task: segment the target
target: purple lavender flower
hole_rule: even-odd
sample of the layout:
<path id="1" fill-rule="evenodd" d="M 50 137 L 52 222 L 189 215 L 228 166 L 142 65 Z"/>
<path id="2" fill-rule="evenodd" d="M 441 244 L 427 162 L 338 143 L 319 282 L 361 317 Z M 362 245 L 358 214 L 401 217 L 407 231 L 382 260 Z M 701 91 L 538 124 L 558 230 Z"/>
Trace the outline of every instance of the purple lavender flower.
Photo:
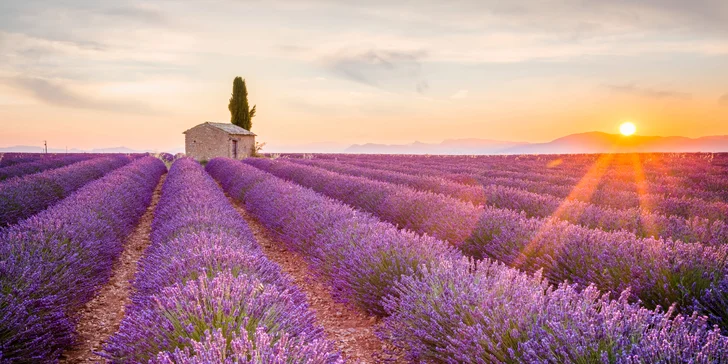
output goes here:
<path id="1" fill-rule="evenodd" d="M 208 163 L 207 168 L 215 177 L 220 177 L 231 195 L 241 195 L 234 189 L 237 184 L 225 181 L 251 182 L 254 186 L 245 188 L 244 197 L 246 206 L 264 224 L 279 235 L 291 248 L 309 256 L 316 270 L 333 285 L 335 297 L 346 302 L 351 302 L 372 314 L 383 315 L 382 298 L 394 293 L 393 284 L 403 276 L 418 275 L 422 266 L 429 266 L 443 259 L 448 259 L 458 256 L 457 252 L 436 238 L 419 236 L 413 233 L 401 232 L 389 224 L 385 224 L 368 214 L 359 212 L 332 200 L 324 198 L 310 190 L 286 183 L 251 167 L 230 160 L 214 159 Z"/>
<path id="2" fill-rule="evenodd" d="M 291 340 L 290 336 L 285 333 L 278 338 L 273 337 L 267 333 L 265 328 L 258 326 L 252 340 L 246 335 L 239 337 L 233 335 L 229 343 L 220 330 L 205 333 L 202 341 L 193 341 L 191 347 L 185 347 L 183 351 L 178 348 L 171 352 L 160 352 L 152 362 L 156 364 L 165 364 L 182 363 L 197 364 L 220 363 L 254 364 L 258 363 L 279 364 L 300 363 L 323 364 L 337 364 L 345 362 L 337 355 L 329 353 L 329 345 L 326 341 L 318 339 L 310 340 Z"/>
<path id="3" fill-rule="evenodd" d="M 0 350 L 3 360 L 24 362 L 31 361 L 55 361 L 64 348 L 74 343 L 76 314 L 81 307 L 92 298 L 98 289 L 109 277 L 114 259 L 121 253 L 124 239 L 131 232 L 151 201 L 152 193 L 160 177 L 166 170 L 162 162 L 154 158 L 141 158 L 83 187 L 54 206 L 0 232 Z"/>
<path id="4" fill-rule="evenodd" d="M 645 309 L 624 290 L 616 301 L 590 285 L 562 284 L 555 288 L 542 277 L 540 269 L 531 275 L 492 261 L 473 262 L 444 250 L 429 255 L 423 251 L 432 247 L 442 247 L 443 243 L 400 230 L 308 189 L 279 179 L 234 160 L 214 159 L 208 163 L 207 170 L 216 177 L 231 195 L 243 200 L 250 212 L 294 249 L 304 254 L 321 277 L 330 285 L 334 293 L 375 313 L 378 307 L 385 309 L 384 329 L 380 334 L 405 350 L 412 361 L 457 363 L 522 362 L 600 362 L 613 363 L 664 362 L 717 363 L 723 361 L 728 348 L 728 340 L 716 327 L 709 328 L 704 317 L 675 315 L 672 308 L 667 312 Z M 584 282 L 599 277 L 616 288 L 630 276 L 663 277 L 665 290 L 679 295 L 682 290 L 713 279 L 703 280 L 692 273 L 691 267 L 705 267 L 710 260 L 699 245 L 667 247 L 674 255 L 621 273 L 634 259 L 618 266 L 613 272 L 584 274 Z M 511 254 L 511 263 L 534 267 L 540 264 L 548 266 L 552 275 L 569 268 L 553 258 L 567 251 L 568 239 L 551 246 L 546 239 L 532 246 L 518 234 L 519 224 L 501 225 L 508 219 L 524 219 L 519 213 L 503 211 L 502 219 L 483 227 L 484 242 L 497 237 L 505 244 L 507 236 L 522 240 L 501 251 L 509 252 L 525 248 L 525 253 Z M 590 265 L 600 256 L 609 264 L 616 264 L 618 257 L 609 257 L 630 246 L 626 244 L 610 249 L 605 245 L 589 256 Z M 562 228 L 577 229 L 564 236 L 578 237 L 589 230 L 551 220 L 551 234 L 557 234 Z M 573 257 L 585 254 L 592 241 L 610 233 L 594 231 L 581 237 L 585 253 L 577 252 Z M 409 269 L 402 268 L 410 251 L 421 254 L 420 266 Z M 640 271 L 650 264 L 665 267 L 652 272 Z M 569 260 L 577 272 L 583 272 L 578 260 Z M 646 246 L 639 245 L 627 253 L 634 254 Z M 676 258 L 686 252 L 688 259 Z M 657 248 L 649 253 L 661 254 Z M 543 227 L 535 223 L 534 230 Z"/>
<path id="5" fill-rule="evenodd" d="M 315 323 L 304 296 L 278 266 L 265 258 L 245 222 L 216 183 L 196 161 L 184 157 L 174 163 L 164 184 L 152 225 L 151 244 L 140 261 L 134 284 L 136 290 L 119 331 L 110 338 L 102 355 L 115 362 L 145 362 L 151 360 L 162 362 L 199 362 L 231 360 L 284 359 L 288 362 L 304 362 L 309 359 L 325 358 L 327 362 L 338 362 L 340 357 L 330 342 L 324 339 L 322 329 Z"/>
<path id="6" fill-rule="evenodd" d="M 416 190 L 400 185 L 340 174 L 319 168 L 281 160 L 248 159 L 244 162 L 283 178 L 290 180 L 374 215 L 401 228 L 447 240 L 467 254 L 478 259 L 488 257 L 530 272 L 542 269 L 545 277 L 555 284 L 568 280 L 585 286 L 594 283 L 602 290 L 617 294 L 631 287 L 636 297 L 652 308 L 659 306 L 668 307 L 676 302 L 680 311 L 691 315 L 695 300 L 701 301 L 707 288 L 719 280 L 727 269 L 728 245 L 709 246 L 654 238 L 642 238 L 624 231 L 607 232 L 599 229 L 591 229 L 554 218 L 535 218 L 513 210 L 474 206 L 449 196 Z M 278 212 L 267 210 L 265 217 Z M 240 186 L 233 183 L 226 183 L 230 186 Z"/>
<path id="7" fill-rule="evenodd" d="M 38 212 L 59 201 L 87 183 L 99 178 L 113 170 L 123 166 L 132 160 L 126 156 L 116 155 L 118 156 L 96 158 L 75 163 L 65 167 L 16 178 L 0 183 L 0 227 L 13 224 Z"/>
<path id="8" fill-rule="evenodd" d="M 301 292 L 282 290 L 274 285 L 264 283 L 253 276 L 241 274 L 235 277 L 225 270 L 212 277 L 202 276 L 197 279 L 165 288 L 144 304 L 137 304 L 128 310 L 119 330 L 109 341 L 106 350 L 115 361 L 145 362 L 164 351 L 172 351 L 176 348 L 192 347 L 193 342 L 202 340 L 206 331 L 219 329 L 224 337 L 245 336 L 253 338 L 259 326 L 265 328 L 266 334 L 273 336 L 272 345 L 284 333 L 299 343 L 323 338 L 322 330 L 315 325 L 312 312 L 296 296 Z"/>
<path id="9" fill-rule="evenodd" d="M 30 174 L 37 173 L 70 165 L 82 161 L 91 159 L 97 157 L 94 155 L 82 155 L 74 154 L 55 157 L 40 157 L 32 159 L 27 162 L 23 162 L 23 159 L 19 159 L 19 163 L 10 163 L 0 169 L 0 181 L 8 180 L 14 177 L 18 177 Z"/>

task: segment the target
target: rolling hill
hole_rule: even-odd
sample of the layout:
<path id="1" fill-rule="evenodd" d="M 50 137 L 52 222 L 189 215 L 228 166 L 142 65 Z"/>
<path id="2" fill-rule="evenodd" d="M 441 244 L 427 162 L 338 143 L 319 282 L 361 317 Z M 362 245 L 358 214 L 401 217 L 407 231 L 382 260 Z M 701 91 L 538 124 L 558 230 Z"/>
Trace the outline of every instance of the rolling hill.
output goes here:
<path id="1" fill-rule="evenodd" d="M 531 143 L 502 141 L 472 138 L 468 139 L 453 139 L 431 144 L 416 142 L 409 144 L 390 145 L 382 144 L 355 144 L 345 149 L 344 153 L 379 154 L 554 154 L 577 153 L 632 152 L 728 152 L 728 135 L 693 138 L 672 136 L 668 137 L 635 135 L 627 137 L 617 134 L 612 134 L 600 132 L 588 132 L 584 133 L 573 134 L 544 143 Z"/>

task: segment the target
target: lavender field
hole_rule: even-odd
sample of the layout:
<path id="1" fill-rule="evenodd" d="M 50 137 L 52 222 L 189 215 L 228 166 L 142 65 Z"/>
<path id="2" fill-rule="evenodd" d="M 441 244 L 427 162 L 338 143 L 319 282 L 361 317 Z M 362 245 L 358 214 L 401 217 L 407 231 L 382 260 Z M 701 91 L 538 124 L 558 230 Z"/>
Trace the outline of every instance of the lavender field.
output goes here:
<path id="1" fill-rule="evenodd" d="M 83 362 L 148 363 L 728 363 L 728 154 L 597 154 L 477 156 L 320 154 L 284 154 L 242 159 L 215 158 L 202 164 L 180 155 L 16 154 L 0 158 L 0 363 L 79 363 Z"/>

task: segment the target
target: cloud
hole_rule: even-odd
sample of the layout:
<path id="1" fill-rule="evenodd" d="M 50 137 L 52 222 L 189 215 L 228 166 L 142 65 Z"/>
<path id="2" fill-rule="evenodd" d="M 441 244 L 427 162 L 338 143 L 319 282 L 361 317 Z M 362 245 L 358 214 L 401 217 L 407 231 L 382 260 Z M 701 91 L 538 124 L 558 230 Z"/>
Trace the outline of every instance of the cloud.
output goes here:
<path id="1" fill-rule="evenodd" d="M 429 83 L 425 80 L 421 80 L 423 81 L 419 81 L 416 85 L 416 91 L 421 94 L 428 90 L 430 86 L 429 87 Z"/>
<path id="2" fill-rule="evenodd" d="M 365 3 L 343 0 L 300 0 L 309 4 L 305 11 L 311 21 L 331 12 L 337 21 L 331 23 L 330 33 L 318 35 L 320 40 L 310 45 L 313 51 L 328 50 L 355 46 L 395 49 L 423 49 L 427 51 L 427 61 L 436 64 L 440 62 L 463 63 L 496 63 L 574 61 L 587 62 L 599 57 L 653 57 L 677 54 L 690 56 L 701 55 L 728 55 L 728 3 L 724 0 L 698 0 L 689 2 L 678 0 L 616 0 L 612 1 L 584 0 L 545 1 L 517 0 L 506 2 L 495 0 L 453 0 L 454 6 L 443 6 L 439 0 L 420 0 L 415 7 L 409 2 L 396 2 L 381 0 L 372 0 Z M 309 38 L 301 38 L 301 43 L 307 43 Z"/>
<path id="3" fill-rule="evenodd" d="M 723 95 L 718 100 L 721 105 L 728 106 L 728 93 L 727 93 Z"/>
<path id="4" fill-rule="evenodd" d="M 36 99 L 47 104 L 70 108 L 96 110 L 137 114 L 155 114 L 154 110 L 146 104 L 123 100 L 106 100 L 90 97 L 73 91 L 60 83 L 54 82 L 39 78 L 18 77 L 4 79 L 8 84 L 31 93 Z"/>
<path id="5" fill-rule="evenodd" d="M 523 31 L 531 31 L 581 37 L 599 37 L 608 34 L 620 34 L 626 31 L 649 32 L 669 30 L 697 32 L 707 34 L 724 35 L 728 27 L 728 6 L 724 0 L 695 0 L 691 1 L 677 0 L 615 0 L 611 1 L 593 0 L 538 1 L 526 0 L 514 0 L 506 2 L 498 0 L 453 0 L 454 6 L 449 7 L 441 6 L 441 0 L 419 0 L 416 7 L 407 2 L 394 2 L 386 0 L 370 0 L 358 10 L 381 17 L 407 22 L 428 23 L 441 29 L 445 27 L 454 30 L 472 30 L 493 25 L 519 29 Z M 414 31 L 427 31 L 427 28 L 418 28 Z"/>
<path id="6" fill-rule="evenodd" d="M 149 8 L 145 8 L 137 6 L 124 6 L 122 7 L 115 7 L 101 11 L 101 14 L 122 19 L 126 21 L 131 20 L 153 24 L 167 24 L 167 19 L 163 13 L 157 10 Z"/>
<path id="7" fill-rule="evenodd" d="M 380 88 L 396 87 L 401 84 L 414 85 L 415 90 L 421 93 L 429 88 L 427 80 L 423 78 L 421 61 L 426 55 L 425 51 L 400 51 L 371 49 L 363 52 L 353 53 L 347 53 L 341 52 L 333 56 L 326 57 L 324 62 L 327 68 L 335 74 L 348 80 Z"/>
<path id="8" fill-rule="evenodd" d="M 155 33 L 170 41 L 154 44 L 150 41 L 139 41 L 130 46 L 115 43 L 113 35 L 101 42 L 90 40 L 77 41 L 67 40 L 60 40 L 21 33 L 4 31 L 0 25 L 0 77 L 21 75 L 48 80 L 58 79 L 99 82 L 138 81 L 163 75 L 179 75 L 183 77 L 199 70 L 188 67 L 199 59 L 196 55 L 189 55 L 184 44 L 193 44 L 181 39 L 178 44 L 175 37 L 161 32 Z M 132 42 L 137 34 L 123 39 L 123 42 Z"/>
<path id="9" fill-rule="evenodd" d="M 311 50 L 310 47 L 306 47 L 298 45 L 284 44 L 283 45 L 279 45 L 277 48 L 283 52 L 286 53 L 296 54 L 299 53 L 307 52 Z"/>
<path id="10" fill-rule="evenodd" d="M 449 97 L 452 99 L 464 99 L 468 97 L 469 91 L 464 89 L 461 89 Z"/>
<path id="11" fill-rule="evenodd" d="M 689 93 L 681 92 L 670 90 L 664 90 L 641 87 L 633 83 L 627 84 L 608 84 L 604 86 L 612 92 L 635 95 L 655 99 L 689 99 L 693 96 Z"/>

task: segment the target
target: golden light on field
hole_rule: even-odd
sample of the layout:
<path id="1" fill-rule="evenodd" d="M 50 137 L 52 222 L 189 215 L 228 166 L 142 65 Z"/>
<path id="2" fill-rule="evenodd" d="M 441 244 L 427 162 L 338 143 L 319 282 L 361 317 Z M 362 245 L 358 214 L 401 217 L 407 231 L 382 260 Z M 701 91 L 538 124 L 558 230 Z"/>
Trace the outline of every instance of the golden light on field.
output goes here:
<path id="1" fill-rule="evenodd" d="M 561 159 L 551 160 L 547 165 L 547 168 L 552 168 L 561 165 L 563 162 L 563 160 Z"/>
<path id="2" fill-rule="evenodd" d="M 625 122 L 620 125 L 619 129 L 621 134 L 625 136 L 629 136 L 634 134 L 636 131 L 636 127 L 634 123 L 630 122 Z"/>

